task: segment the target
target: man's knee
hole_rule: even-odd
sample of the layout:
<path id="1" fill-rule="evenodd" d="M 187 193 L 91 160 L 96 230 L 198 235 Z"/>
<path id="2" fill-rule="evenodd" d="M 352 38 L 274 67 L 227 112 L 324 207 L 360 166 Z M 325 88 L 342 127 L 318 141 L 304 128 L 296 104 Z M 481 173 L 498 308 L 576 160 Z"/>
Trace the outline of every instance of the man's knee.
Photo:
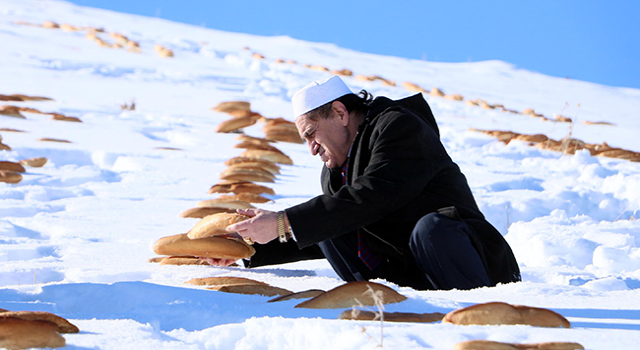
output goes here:
<path id="1" fill-rule="evenodd" d="M 417 223 L 412 233 L 410 243 L 411 247 L 422 247 L 437 246 L 450 240 L 451 239 L 450 234 L 460 229 L 461 222 L 459 222 L 439 213 L 431 213 L 422 217 Z"/>

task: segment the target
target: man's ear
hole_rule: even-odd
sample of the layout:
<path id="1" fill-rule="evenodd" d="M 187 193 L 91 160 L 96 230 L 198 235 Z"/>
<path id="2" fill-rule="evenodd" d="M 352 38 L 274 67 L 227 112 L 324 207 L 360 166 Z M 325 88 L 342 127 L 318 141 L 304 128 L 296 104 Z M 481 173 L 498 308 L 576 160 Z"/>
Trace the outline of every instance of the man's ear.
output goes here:
<path id="1" fill-rule="evenodd" d="M 347 126 L 349 124 L 350 118 L 348 111 L 346 107 L 342 102 L 338 101 L 334 101 L 332 104 L 332 109 L 340 119 L 341 123 L 343 126 Z"/>

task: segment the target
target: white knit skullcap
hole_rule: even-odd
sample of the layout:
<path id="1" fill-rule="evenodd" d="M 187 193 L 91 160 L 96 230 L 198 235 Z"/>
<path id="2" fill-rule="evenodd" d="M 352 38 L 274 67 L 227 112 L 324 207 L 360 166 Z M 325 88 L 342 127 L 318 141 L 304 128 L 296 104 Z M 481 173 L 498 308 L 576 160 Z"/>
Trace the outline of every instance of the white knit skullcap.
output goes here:
<path id="1" fill-rule="evenodd" d="M 315 81 L 310 83 L 295 93 L 292 97 L 292 102 L 294 117 L 294 119 L 304 114 L 325 104 L 333 101 L 342 96 L 353 93 L 342 80 L 339 76 L 333 76 L 321 82 Z"/>

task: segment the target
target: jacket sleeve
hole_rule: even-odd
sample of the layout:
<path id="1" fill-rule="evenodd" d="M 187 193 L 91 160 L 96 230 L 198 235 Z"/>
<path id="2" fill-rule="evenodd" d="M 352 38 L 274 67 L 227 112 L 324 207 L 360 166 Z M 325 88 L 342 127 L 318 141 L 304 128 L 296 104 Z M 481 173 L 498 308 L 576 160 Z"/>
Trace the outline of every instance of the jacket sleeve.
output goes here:
<path id="1" fill-rule="evenodd" d="M 398 209 L 417 196 L 439 170 L 441 166 L 450 160 L 436 134 L 418 117 L 398 111 L 393 111 L 379 116 L 368 143 L 359 146 L 370 149 L 370 159 L 362 175 L 356 177 L 351 185 L 345 186 L 332 195 L 324 194 L 286 210 L 287 216 L 296 235 L 298 247 L 303 248 L 316 243 L 342 235 L 379 220 L 388 214 Z"/>

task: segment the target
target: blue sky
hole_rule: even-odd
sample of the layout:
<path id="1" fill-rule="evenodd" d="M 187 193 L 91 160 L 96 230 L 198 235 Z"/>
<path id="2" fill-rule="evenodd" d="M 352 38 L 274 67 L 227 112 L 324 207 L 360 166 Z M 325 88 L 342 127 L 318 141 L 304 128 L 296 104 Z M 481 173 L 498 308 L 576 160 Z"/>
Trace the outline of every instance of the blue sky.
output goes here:
<path id="1" fill-rule="evenodd" d="M 518 67 L 554 76 L 589 81 L 607 85 L 640 88 L 640 1 L 634 0 L 485 0 L 417 0 L 413 1 L 345 0 L 305 1 L 211 0 L 207 1 L 185 0 L 71 0 L 76 4 L 147 16 L 157 17 L 227 31 L 271 36 L 284 35 L 303 40 L 334 43 L 340 46 L 365 52 L 442 62 L 465 62 L 497 59 L 511 63 Z"/>

